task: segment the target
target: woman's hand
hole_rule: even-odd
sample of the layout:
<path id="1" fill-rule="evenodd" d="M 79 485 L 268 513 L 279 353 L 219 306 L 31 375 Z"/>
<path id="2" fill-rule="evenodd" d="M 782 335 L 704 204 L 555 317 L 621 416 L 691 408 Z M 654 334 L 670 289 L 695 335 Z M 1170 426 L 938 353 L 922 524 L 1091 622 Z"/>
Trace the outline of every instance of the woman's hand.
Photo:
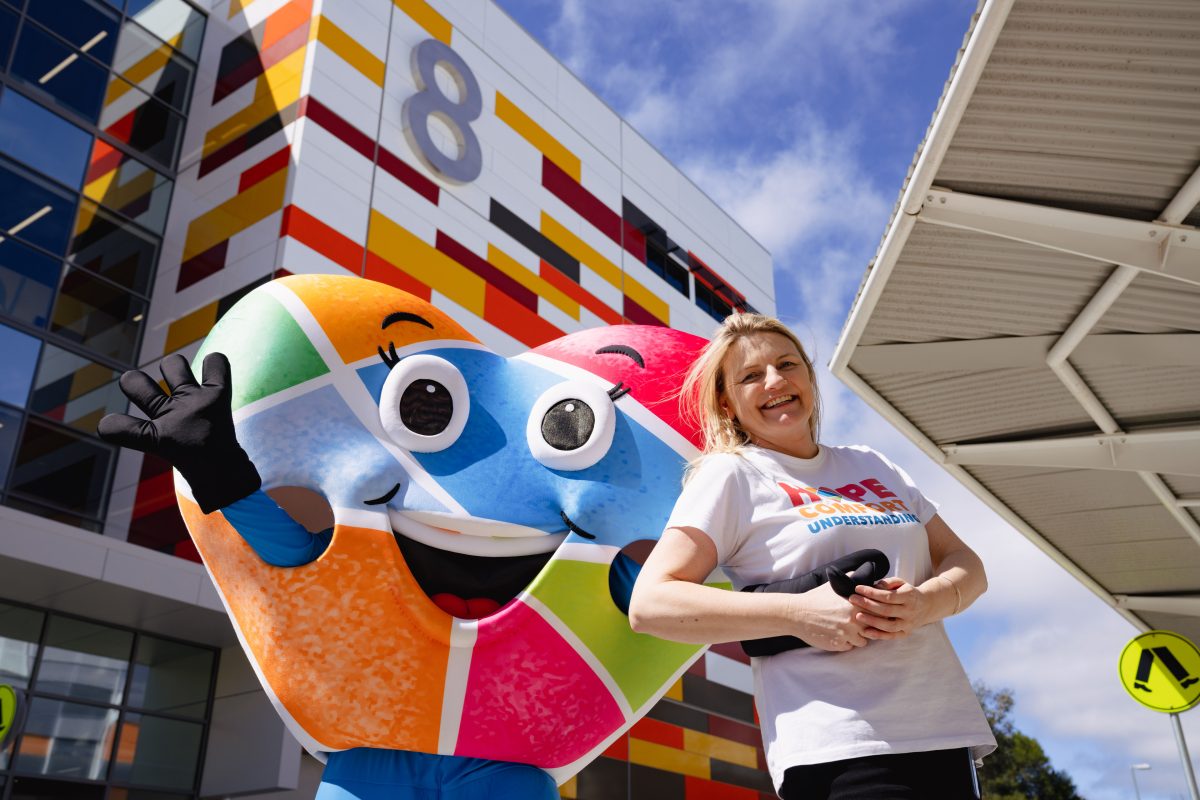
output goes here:
<path id="1" fill-rule="evenodd" d="M 802 609 L 798 620 L 800 628 L 795 634 L 814 647 L 827 651 L 840 652 L 863 646 L 868 643 L 867 633 L 871 624 L 858 618 L 865 616 L 856 610 L 855 606 L 835 593 L 828 583 L 807 592 L 792 596 Z"/>
<path id="2" fill-rule="evenodd" d="M 920 627 L 933 621 L 930 597 L 924 590 L 896 577 L 879 580 L 874 586 L 859 586 L 849 600 L 856 610 L 854 618 L 864 628 L 863 636 L 868 639 L 890 640 L 904 638 Z"/>

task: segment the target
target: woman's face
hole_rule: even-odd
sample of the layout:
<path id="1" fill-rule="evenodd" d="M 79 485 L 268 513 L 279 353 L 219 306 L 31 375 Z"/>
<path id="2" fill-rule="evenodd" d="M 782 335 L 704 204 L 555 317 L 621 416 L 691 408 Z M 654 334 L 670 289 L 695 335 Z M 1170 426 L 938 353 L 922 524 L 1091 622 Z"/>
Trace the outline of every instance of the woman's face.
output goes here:
<path id="1" fill-rule="evenodd" d="M 763 332 L 741 337 L 732 344 L 722 363 L 726 387 L 721 399 L 723 408 L 737 421 L 752 443 L 795 456 L 812 458 L 818 451 L 808 424 L 813 414 L 814 389 L 804 360 L 794 343 L 786 336 L 776 333 Z"/>

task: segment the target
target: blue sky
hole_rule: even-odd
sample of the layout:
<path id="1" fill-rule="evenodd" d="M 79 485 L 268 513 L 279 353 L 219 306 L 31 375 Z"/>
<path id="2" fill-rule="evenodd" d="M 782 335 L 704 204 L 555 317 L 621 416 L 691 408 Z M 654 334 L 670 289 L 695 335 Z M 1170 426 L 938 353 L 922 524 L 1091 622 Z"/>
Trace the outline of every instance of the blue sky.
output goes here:
<path id="1" fill-rule="evenodd" d="M 813 348 L 817 362 L 827 363 L 862 278 L 886 226 L 909 165 L 929 123 L 976 6 L 972 0 L 671 0 L 499 0 L 508 12 L 765 245 L 774 255 L 778 312 Z M 905 466 L 925 492 L 942 504 L 942 516 L 985 558 L 991 589 L 966 615 L 950 620 L 948 628 L 970 676 L 1015 690 L 1017 727 L 1040 740 L 1057 768 L 1067 771 L 1088 800 L 1124 800 L 1132 795 L 1131 763 L 1151 764 L 1137 779 L 1144 800 L 1174 800 L 1188 793 L 1168 718 L 1134 704 L 1117 682 L 1116 658 L 1135 630 L 978 501 L 826 372 L 822 377 L 828 443 L 869 443 Z M 1194 762 L 1200 749 L 1200 710 L 1182 716 Z"/>

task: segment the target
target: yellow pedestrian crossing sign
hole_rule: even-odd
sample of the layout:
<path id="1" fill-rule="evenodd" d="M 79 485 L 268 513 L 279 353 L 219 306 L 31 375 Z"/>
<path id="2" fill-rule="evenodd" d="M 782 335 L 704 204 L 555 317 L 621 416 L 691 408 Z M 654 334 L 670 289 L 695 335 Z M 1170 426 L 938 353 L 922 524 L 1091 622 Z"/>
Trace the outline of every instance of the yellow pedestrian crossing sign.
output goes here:
<path id="1" fill-rule="evenodd" d="M 1119 673 L 1122 684 L 1130 695 L 1141 704 L 1153 710 L 1166 713 L 1178 713 L 1189 709 L 1200 703 L 1200 650 L 1187 638 L 1169 631 L 1150 631 L 1136 637 L 1125 646 L 1119 660 Z"/>

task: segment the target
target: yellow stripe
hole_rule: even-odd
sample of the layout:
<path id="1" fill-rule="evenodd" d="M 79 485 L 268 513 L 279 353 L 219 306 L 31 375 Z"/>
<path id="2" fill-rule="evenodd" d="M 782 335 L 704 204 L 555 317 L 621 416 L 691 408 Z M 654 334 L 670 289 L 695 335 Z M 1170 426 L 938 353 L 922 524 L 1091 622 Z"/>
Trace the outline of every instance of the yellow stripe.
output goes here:
<path id="1" fill-rule="evenodd" d="M 212 328 L 216 321 L 219 302 L 215 301 L 178 319 L 169 326 L 163 351 L 163 355 L 173 352 L 205 336 Z"/>
<path id="2" fill-rule="evenodd" d="M 374 83 L 382 88 L 384 84 L 385 63 L 325 16 L 318 16 L 313 25 L 310 34 L 310 40 L 315 39 L 323 44 L 347 63 Z"/>
<path id="3" fill-rule="evenodd" d="M 165 44 L 158 47 L 122 73 L 122 76 L 133 84 L 139 84 L 144 80 L 159 71 L 169 62 L 173 48 Z M 133 88 L 130 83 L 114 78 L 106 89 L 105 108 Z M 177 47 L 183 36 L 182 31 L 169 41 L 170 46 Z"/>
<path id="4" fill-rule="evenodd" d="M 494 245 L 489 243 L 487 261 L 494 266 L 576 320 L 580 319 L 580 305 L 537 274 L 533 272 Z"/>
<path id="5" fill-rule="evenodd" d="M 117 182 L 120 172 L 120 166 L 84 186 L 84 196 L 115 209 L 121 209 L 133 201 L 153 191 L 158 176 L 154 171 L 147 169 L 123 184 Z"/>
<path id="6" fill-rule="evenodd" d="M 683 732 L 684 740 L 684 749 L 690 752 L 716 758 L 726 762 L 742 765 L 753 769 L 757 767 L 757 754 L 754 747 L 741 743 L 685 728 Z"/>
<path id="7" fill-rule="evenodd" d="M 681 702 L 683 701 L 683 688 L 682 679 L 678 679 L 664 694 L 665 697 Z"/>
<path id="8" fill-rule="evenodd" d="M 411 276 L 442 293 L 478 316 L 483 318 L 486 283 L 482 278 L 377 211 L 372 210 L 367 244 L 368 250 L 395 265 Z"/>
<path id="9" fill-rule="evenodd" d="M 707 757 L 659 744 L 630 737 L 629 744 L 629 762 L 655 768 L 678 774 L 690 775 L 708 780 L 711 776 L 710 763 Z"/>
<path id="10" fill-rule="evenodd" d="M 622 270 L 548 214 L 542 211 L 541 218 L 541 232 L 549 239 L 595 272 L 608 283 L 621 290 L 639 305 L 665 324 L 669 324 L 669 305 L 650 290 L 626 274 Z"/>
<path id="11" fill-rule="evenodd" d="M 281 169 L 276 173 L 192 220 L 188 227 L 181 261 L 186 261 L 265 218 L 270 214 L 282 208 L 289 170 Z"/>
<path id="12" fill-rule="evenodd" d="M 212 128 L 206 133 L 203 153 L 206 157 L 223 145 L 296 102 L 299 98 L 306 48 L 301 47 L 266 71 L 257 81 L 254 102 Z"/>
<path id="13" fill-rule="evenodd" d="M 495 115 L 504 122 L 568 174 L 578 183 L 581 179 L 581 160 L 534 121 L 501 93 L 496 91 Z"/>
<path id="14" fill-rule="evenodd" d="M 448 45 L 451 44 L 452 25 L 441 15 L 423 0 L 393 0 L 394 4 L 402 11 L 421 26 L 433 37 Z"/>
<path id="15" fill-rule="evenodd" d="M 575 800 L 578 795 L 578 785 L 576 776 L 573 776 L 559 787 L 559 796 L 565 800 Z"/>

